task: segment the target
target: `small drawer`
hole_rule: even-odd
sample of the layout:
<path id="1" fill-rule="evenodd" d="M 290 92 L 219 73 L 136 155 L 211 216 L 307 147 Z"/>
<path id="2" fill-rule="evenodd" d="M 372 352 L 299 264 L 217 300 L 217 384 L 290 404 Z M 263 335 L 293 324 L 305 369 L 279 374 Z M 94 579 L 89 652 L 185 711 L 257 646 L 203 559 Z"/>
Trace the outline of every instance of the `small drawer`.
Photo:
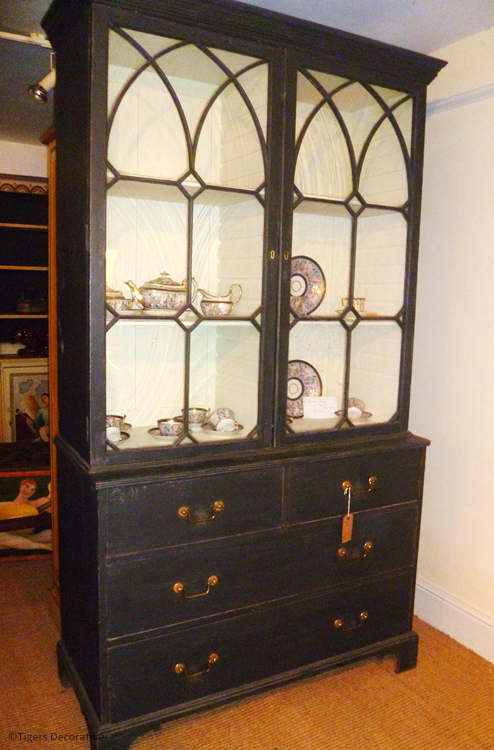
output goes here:
<path id="1" fill-rule="evenodd" d="M 371 586 L 348 587 L 328 595 L 290 603 L 267 610 L 187 629 L 165 636 L 147 639 L 109 649 L 109 674 L 112 722 L 123 721 L 139 716 L 257 681 L 406 633 L 410 630 L 412 613 L 413 575 L 403 574 L 372 582 Z"/>
<path id="2" fill-rule="evenodd" d="M 118 487 L 108 491 L 107 514 L 107 553 L 110 555 L 182 544 L 276 527 L 281 521 L 282 489 L 282 468 L 267 468 L 242 471 L 215 473 L 202 472 L 200 476 L 179 478 L 129 487 Z"/>
<path id="3" fill-rule="evenodd" d="M 202 618 L 290 596 L 303 595 L 344 582 L 355 582 L 364 577 L 411 566 L 416 556 L 419 515 L 416 503 L 387 509 L 361 512 L 354 515 L 352 541 L 343 545 L 341 541 L 342 518 L 303 524 L 284 529 L 153 551 L 145 554 L 109 559 L 106 567 L 107 583 L 108 637 L 112 638 Z"/>
<path id="4" fill-rule="evenodd" d="M 410 501 L 420 500 L 422 493 L 422 487 L 425 457 L 425 448 L 412 448 L 390 451 L 385 451 L 344 458 L 327 458 L 319 460 L 300 461 L 289 468 L 288 481 L 289 494 L 288 523 L 294 523 L 345 514 L 347 510 L 348 497 L 343 486 L 346 481 L 352 484 L 351 507 L 352 511 L 356 511 Z"/>

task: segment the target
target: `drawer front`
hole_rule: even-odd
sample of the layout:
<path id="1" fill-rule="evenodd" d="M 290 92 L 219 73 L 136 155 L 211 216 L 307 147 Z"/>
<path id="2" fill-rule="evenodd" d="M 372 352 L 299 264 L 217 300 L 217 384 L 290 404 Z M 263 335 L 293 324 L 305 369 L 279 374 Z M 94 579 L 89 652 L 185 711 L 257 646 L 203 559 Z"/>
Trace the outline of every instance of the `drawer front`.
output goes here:
<path id="1" fill-rule="evenodd" d="M 128 645 L 112 647 L 109 651 L 111 721 L 122 721 L 256 681 L 408 632 L 411 627 L 413 576 L 409 574 L 391 577 L 366 587 L 347 587 L 337 593 L 275 607 L 266 611 L 227 619 L 174 633 L 168 636 L 143 640 Z"/>
<path id="2" fill-rule="evenodd" d="M 263 533 L 245 535 L 109 560 L 106 568 L 108 599 L 108 634 L 110 638 L 168 626 L 290 596 L 306 595 L 319 588 L 334 586 L 345 581 L 354 582 L 364 577 L 413 565 L 416 554 L 419 520 L 418 505 L 410 504 L 382 510 L 357 513 L 354 517 L 352 541 L 341 544 L 342 518 L 336 518 Z"/>
<path id="3" fill-rule="evenodd" d="M 289 468 L 288 481 L 289 502 L 288 515 L 289 522 L 293 523 L 344 514 L 347 510 L 348 497 L 343 487 L 343 482 L 350 482 L 352 486 L 351 506 L 353 511 L 384 506 L 397 503 L 417 500 L 421 498 L 425 454 L 425 450 L 414 448 L 386 452 L 372 453 L 354 457 L 342 458 L 328 458 L 297 463 Z M 374 484 L 368 482 L 371 477 L 377 480 Z"/>
<path id="4" fill-rule="evenodd" d="M 107 551 L 109 555 L 175 545 L 275 527 L 281 523 L 282 487 L 282 468 L 273 468 L 231 472 L 213 473 L 202 472 L 199 476 L 113 489 L 109 491 L 107 506 Z"/>

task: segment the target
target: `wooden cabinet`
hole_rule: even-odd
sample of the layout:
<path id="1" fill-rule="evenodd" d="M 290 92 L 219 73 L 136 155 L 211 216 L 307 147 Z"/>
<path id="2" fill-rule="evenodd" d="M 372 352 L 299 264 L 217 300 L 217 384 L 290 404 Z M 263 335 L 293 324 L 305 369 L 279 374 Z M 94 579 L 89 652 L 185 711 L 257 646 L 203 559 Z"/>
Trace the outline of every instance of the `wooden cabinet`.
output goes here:
<path id="1" fill-rule="evenodd" d="M 55 0 L 42 22 L 56 51 L 58 356 L 59 420 L 57 441 L 62 639 L 58 648 L 61 677 L 74 685 L 91 732 L 93 748 L 126 748 L 138 734 L 180 716 L 372 655 L 396 655 L 398 671 L 416 665 L 417 638 L 411 629 L 426 440 L 408 433 L 408 420 L 426 88 L 444 62 L 226 0 L 178 3 Z"/>

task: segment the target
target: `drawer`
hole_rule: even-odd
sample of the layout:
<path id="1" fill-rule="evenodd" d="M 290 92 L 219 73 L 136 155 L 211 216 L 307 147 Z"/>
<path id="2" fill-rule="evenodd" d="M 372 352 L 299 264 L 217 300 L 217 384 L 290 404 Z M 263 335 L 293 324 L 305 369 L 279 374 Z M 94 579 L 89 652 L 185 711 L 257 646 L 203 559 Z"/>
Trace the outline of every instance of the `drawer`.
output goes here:
<path id="1" fill-rule="evenodd" d="M 108 492 L 107 513 L 107 551 L 109 555 L 175 545 L 275 527 L 281 523 L 282 485 L 282 468 L 272 468 L 216 473 L 202 472 L 200 476 L 180 478 L 129 487 L 114 488 Z M 222 507 L 218 511 L 216 503 L 221 503 Z"/>
<path id="2" fill-rule="evenodd" d="M 409 632 L 411 626 L 413 591 L 413 575 L 403 574 L 376 581 L 371 586 L 347 587 L 341 592 L 290 603 L 259 612 L 231 618 L 187 629 L 165 636 L 147 639 L 109 649 L 109 687 L 112 722 L 122 721 L 256 681 Z"/>
<path id="3" fill-rule="evenodd" d="M 413 565 L 416 556 L 419 521 L 419 512 L 416 503 L 382 510 L 366 511 L 354 515 L 352 542 L 341 544 L 341 518 L 308 523 L 280 530 L 217 540 L 109 560 L 106 567 L 107 583 L 108 634 L 111 638 L 167 626 L 292 596 L 305 596 L 316 590 Z M 177 590 L 180 583 L 184 589 Z"/>
<path id="4" fill-rule="evenodd" d="M 351 503 L 354 511 L 421 499 L 425 456 L 425 449 L 414 448 L 372 453 L 352 457 L 302 461 L 289 467 L 288 480 L 288 518 L 290 523 L 345 514 L 347 509 L 347 497 L 342 486 L 344 482 L 351 482 L 353 489 Z M 371 486 L 368 482 L 371 477 L 377 478 L 377 482 Z"/>

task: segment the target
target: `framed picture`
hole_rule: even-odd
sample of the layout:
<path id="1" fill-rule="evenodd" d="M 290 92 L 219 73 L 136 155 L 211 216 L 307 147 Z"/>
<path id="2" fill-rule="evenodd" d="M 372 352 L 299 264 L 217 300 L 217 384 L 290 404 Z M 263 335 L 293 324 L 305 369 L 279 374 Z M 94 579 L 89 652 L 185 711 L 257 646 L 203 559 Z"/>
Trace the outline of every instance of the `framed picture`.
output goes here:
<path id="1" fill-rule="evenodd" d="M 43 359 L 38 362 L 10 361 L 1 365 L 2 421 L 2 441 L 27 443 L 38 442 L 49 442 L 49 401 L 48 370 L 47 361 Z"/>
<path id="2" fill-rule="evenodd" d="M 52 528 L 50 470 L 42 470 L 2 471 L 0 468 L 0 562 L 17 558 L 28 559 L 46 558 L 52 554 Z"/>

